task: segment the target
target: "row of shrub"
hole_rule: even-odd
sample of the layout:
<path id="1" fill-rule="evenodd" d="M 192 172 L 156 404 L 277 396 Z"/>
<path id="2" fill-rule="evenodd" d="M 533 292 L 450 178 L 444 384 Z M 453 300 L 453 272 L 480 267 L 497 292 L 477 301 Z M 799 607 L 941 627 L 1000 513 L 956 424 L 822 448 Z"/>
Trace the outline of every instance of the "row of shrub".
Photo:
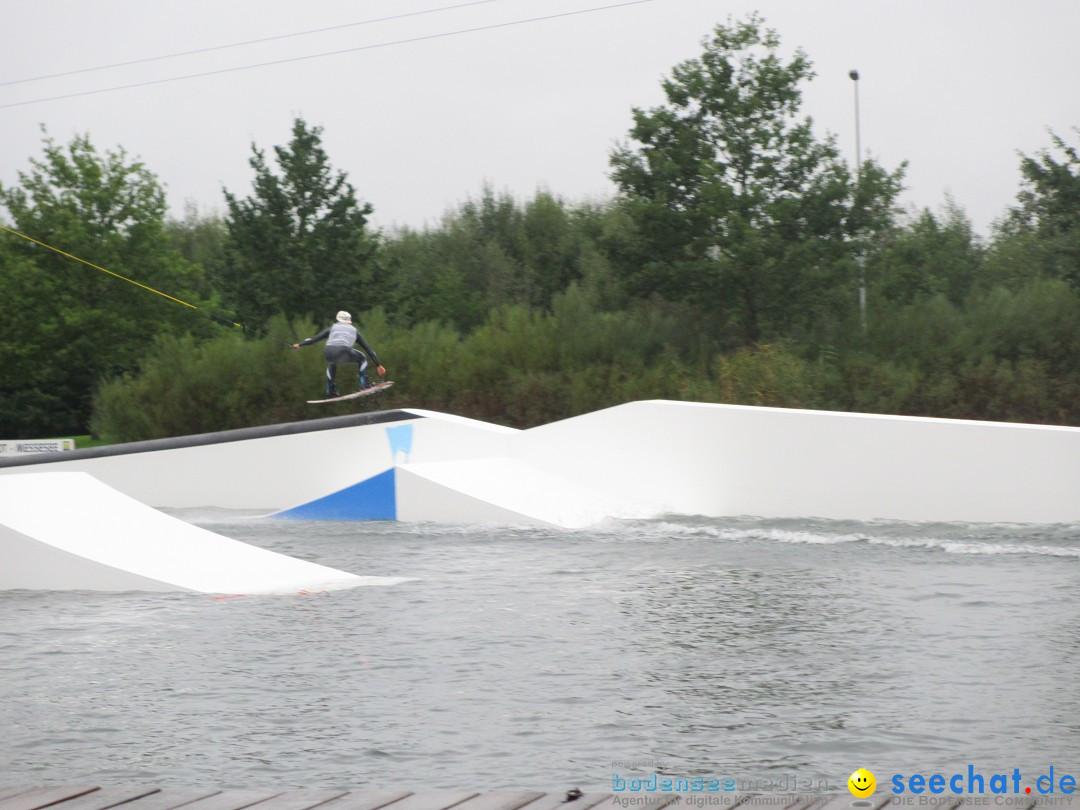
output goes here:
<path id="1" fill-rule="evenodd" d="M 634 400 L 662 398 L 708 402 L 1080 425 L 1080 296 L 1064 282 L 1039 282 L 1014 293 L 999 289 L 961 308 L 940 297 L 878 315 L 864 350 L 818 352 L 780 341 L 717 354 L 697 346 L 681 314 L 647 305 L 616 312 L 598 310 L 575 285 L 557 297 L 550 313 L 514 304 L 493 310 L 484 324 L 467 334 L 434 322 L 396 326 L 380 308 L 364 313 L 356 321 L 397 385 L 375 398 L 314 407 L 305 402 L 322 394 L 324 365 L 320 346 L 292 352 L 288 345 L 321 329 L 318 324 L 272 319 L 265 335 L 252 340 L 232 331 L 202 342 L 189 337 L 160 337 L 139 373 L 105 382 L 94 400 L 93 431 L 112 441 L 127 441 L 297 420 L 365 408 L 420 407 L 523 428 Z M 339 370 L 339 388 L 345 393 L 355 384 L 351 366 Z"/>

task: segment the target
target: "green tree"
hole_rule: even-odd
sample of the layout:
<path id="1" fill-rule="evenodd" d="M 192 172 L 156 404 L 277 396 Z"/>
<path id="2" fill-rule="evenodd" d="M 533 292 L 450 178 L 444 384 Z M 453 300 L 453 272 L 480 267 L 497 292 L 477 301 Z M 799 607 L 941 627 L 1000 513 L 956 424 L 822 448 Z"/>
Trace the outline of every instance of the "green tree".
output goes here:
<path id="1" fill-rule="evenodd" d="M 486 187 L 479 202 L 469 201 L 460 210 L 459 224 L 470 233 L 475 243 L 488 253 L 492 260 L 488 263 L 483 281 L 493 305 L 516 304 L 550 309 L 555 296 L 566 289 L 570 283 L 580 278 L 583 244 L 572 208 L 548 191 L 541 190 L 532 199 L 520 204 L 508 194 L 497 195 Z"/>
<path id="2" fill-rule="evenodd" d="M 1071 424 L 1080 418 L 1080 293 L 1061 279 L 1037 279 L 1014 291 L 1001 287 L 973 292 L 961 305 L 950 302 L 944 293 L 923 297 L 881 313 L 881 324 L 871 333 L 870 354 L 851 362 L 852 409 L 947 417 Z"/>
<path id="3" fill-rule="evenodd" d="M 355 190 L 343 172 L 333 172 L 321 142 L 322 129 L 295 119 L 290 145 L 274 147 L 278 173 L 270 168 L 265 153 L 253 144 L 250 164 L 255 173 L 253 196 L 241 199 L 226 190 L 228 241 L 222 276 L 223 302 L 253 328 L 261 329 L 272 315 L 281 313 L 291 318 L 312 317 L 319 323 L 340 309 L 360 309 L 372 302 L 373 257 L 378 239 L 366 226 L 374 207 L 358 202 Z"/>
<path id="4" fill-rule="evenodd" d="M 487 252 L 474 250 L 470 235 L 447 218 L 440 229 L 420 231 L 404 229 L 385 242 L 380 252 L 380 265 L 384 268 L 387 281 L 380 297 L 397 322 L 410 325 L 429 321 L 453 326 L 462 331 L 468 331 L 482 323 L 489 306 L 486 287 L 475 279 L 481 274 L 478 267 L 488 260 Z"/>
<path id="5" fill-rule="evenodd" d="M 1011 210 L 999 227 L 995 237 L 995 252 L 993 265 L 999 276 L 1007 278 L 1040 276 L 1065 280 L 1080 289 L 1080 151 L 1058 135 L 1052 134 L 1053 143 L 1062 156 L 1058 157 L 1045 149 L 1032 156 L 1022 156 L 1021 165 L 1023 184 L 1018 196 L 1018 205 Z"/>
<path id="6" fill-rule="evenodd" d="M 51 424 L 50 414 L 65 409 L 62 393 L 55 391 L 50 381 L 54 367 L 43 345 L 41 327 L 55 317 L 51 309 L 51 286 L 49 277 L 30 260 L 16 252 L 11 237 L 0 236 L 0 313 L 0 436 L 11 438 L 43 437 L 59 429 Z M 62 415 L 61 421 L 71 419 Z"/>
<path id="7" fill-rule="evenodd" d="M 486 186 L 478 200 L 469 200 L 456 211 L 446 213 L 439 226 L 420 232 L 405 228 L 384 241 L 379 257 L 388 283 L 381 299 L 395 317 L 408 324 L 431 320 L 453 325 L 467 333 L 482 324 L 491 308 L 516 304 L 550 311 L 556 296 L 588 273 L 594 287 L 601 290 L 607 269 L 593 235 L 600 214 L 585 206 L 577 208 L 543 190 L 521 204 L 508 194 L 498 194 Z"/>
<path id="8" fill-rule="evenodd" d="M 889 224 L 903 169 L 888 174 L 868 160 L 861 168 L 858 189 L 832 138 L 820 141 L 813 135 L 810 118 L 799 118 L 801 84 L 812 77 L 811 63 L 800 49 L 787 63 L 780 57 L 778 36 L 755 15 L 744 22 L 717 26 L 699 58 L 680 63 L 662 85 L 668 104 L 648 110 L 636 109 L 630 137 L 637 144 L 620 147 L 611 155 L 612 175 L 624 195 L 626 210 L 638 233 L 623 245 L 638 244 L 624 268 L 632 293 L 696 301 L 712 330 L 738 346 L 786 335 L 822 340 L 822 325 L 854 305 L 854 236 Z"/>
<path id="9" fill-rule="evenodd" d="M 116 377 L 101 386 L 95 399 L 92 423 L 95 432 L 110 441 L 133 441 L 300 420 L 311 415 L 305 401 L 320 373 L 320 357 L 286 350 L 282 347 L 297 331 L 306 332 L 313 328 L 310 322 L 291 324 L 277 316 L 268 323 L 266 335 L 258 339 L 242 335 L 239 330 L 219 331 L 210 339 L 196 340 L 189 336 L 162 336 L 151 343 L 138 373 Z"/>
<path id="10" fill-rule="evenodd" d="M 210 322 L 183 305 L 116 277 L 120 275 L 199 307 L 202 280 L 199 268 L 183 260 L 171 246 L 164 227 L 166 197 L 157 179 L 140 161 L 131 161 L 122 149 L 100 155 L 86 136 L 78 136 L 65 148 L 46 136 L 43 158 L 31 160 L 31 171 L 20 173 L 18 185 L 0 189 L 0 198 L 18 232 L 111 272 L 107 273 L 36 244 L 5 233 L 7 257 L 0 263 L 4 293 L 0 300 L 5 359 L 0 400 L 18 402 L 27 419 L 10 423 L 17 432 L 66 433 L 86 428 L 93 391 L 103 378 L 134 369 L 154 336 L 163 332 L 208 331 Z M 10 357 L 37 364 L 14 375 Z"/>
<path id="11" fill-rule="evenodd" d="M 173 246 L 187 261 L 202 268 L 206 286 L 206 295 L 218 289 L 223 272 L 228 231 L 224 219 L 217 214 L 203 215 L 194 203 L 189 202 L 186 206 L 183 219 L 169 219 L 166 223 L 166 230 Z"/>
<path id="12" fill-rule="evenodd" d="M 871 301 L 877 301 L 877 309 L 908 303 L 918 298 L 942 294 L 952 303 L 960 305 L 982 280 L 985 249 L 974 232 L 970 222 L 960 207 L 949 199 L 942 215 L 925 209 L 911 222 L 882 238 L 881 243 L 868 259 Z"/>

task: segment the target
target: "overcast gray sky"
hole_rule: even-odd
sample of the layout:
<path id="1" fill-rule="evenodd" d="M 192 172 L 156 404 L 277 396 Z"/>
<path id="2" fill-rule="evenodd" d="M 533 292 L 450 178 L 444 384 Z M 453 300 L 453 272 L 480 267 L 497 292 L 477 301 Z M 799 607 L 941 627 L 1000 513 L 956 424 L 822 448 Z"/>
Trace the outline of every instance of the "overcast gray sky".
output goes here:
<path id="1" fill-rule="evenodd" d="M 0 86 L 1 182 L 9 186 L 42 150 L 41 124 L 61 144 L 84 132 L 100 151 L 122 147 L 160 177 L 176 215 L 192 200 L 203 213 L 224 210 L 222 187 L 246 197 L 251 188 L 250 145 L 285 145 L 295 116 L 324 128 L 323 141 L 334 167 L 345 171 L 380 227 L 435 225 L 446 211 L 479 194 L 484 184 L 526 200 L 542 187 L 571 201 L 611 198 L 608 153 L 629 131 L 632 107 L 661 104 L 660 80 L 679 62 L 701 54 L 701 42 L 716 24 L 758 11 L 781 38 L 786 53 L 803 47 L 818 74 L 805 88 L 804 107 L 821 136 L 831 132 L 848 158 L 855 154 L 854 88 L 848 70 L 858 68 L 863 149 L 889 169 L 908 160 L 906 206 L 939 210 L 950 194 L 982 235 L 1016 198 L 1019 155 L 1051 147 L 1050 129 L 1076 144 L 1080 115 L 1080 3 L 1075 0 L 730 0 L 659 0 L 577 14 L 567 13 L 613 5 L 621 0 L 491 0 L 462 7 L 182 57 Z M 457 5 L 467 0 L 38 0 L 0 0 L 0 83 Z M 344 53 L 194 78 L 44 101 L 40 99 L 337 51 Z M 490 26 L 558 14 L 568 16 L 494 28 Z"/>

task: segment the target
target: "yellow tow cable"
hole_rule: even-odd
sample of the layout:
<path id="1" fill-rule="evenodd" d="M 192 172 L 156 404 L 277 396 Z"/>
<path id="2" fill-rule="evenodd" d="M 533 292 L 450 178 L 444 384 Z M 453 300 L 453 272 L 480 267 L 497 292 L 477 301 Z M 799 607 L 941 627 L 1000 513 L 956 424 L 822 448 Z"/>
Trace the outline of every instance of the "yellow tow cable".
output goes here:
<path id="1" fill-rule="evenodd" d="M 39 245 L 71 259 L 161 296 L 165 298 L 193 309 L 199 309 L 199 307 L 132 279 L 100 266 L 8 227 L 0 224 L 0 229 Z M 233 326 L 242 329 L 242 324 L 213 316 L 215 319 L 229 323 Z"/>

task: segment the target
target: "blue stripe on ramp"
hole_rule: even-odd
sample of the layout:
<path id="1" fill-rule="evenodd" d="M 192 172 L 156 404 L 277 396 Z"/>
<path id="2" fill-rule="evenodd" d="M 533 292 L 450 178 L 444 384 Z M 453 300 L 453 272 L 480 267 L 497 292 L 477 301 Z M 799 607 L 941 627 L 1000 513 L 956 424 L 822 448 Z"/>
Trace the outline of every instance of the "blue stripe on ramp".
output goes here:
<path id="1" fill-rule="evenodd" d="M 276 517 L 309 520 L 396 520 L 396 505 L 395 472 L 392 468 L 370 478 L 323 497 L 275 514 Z"/>

